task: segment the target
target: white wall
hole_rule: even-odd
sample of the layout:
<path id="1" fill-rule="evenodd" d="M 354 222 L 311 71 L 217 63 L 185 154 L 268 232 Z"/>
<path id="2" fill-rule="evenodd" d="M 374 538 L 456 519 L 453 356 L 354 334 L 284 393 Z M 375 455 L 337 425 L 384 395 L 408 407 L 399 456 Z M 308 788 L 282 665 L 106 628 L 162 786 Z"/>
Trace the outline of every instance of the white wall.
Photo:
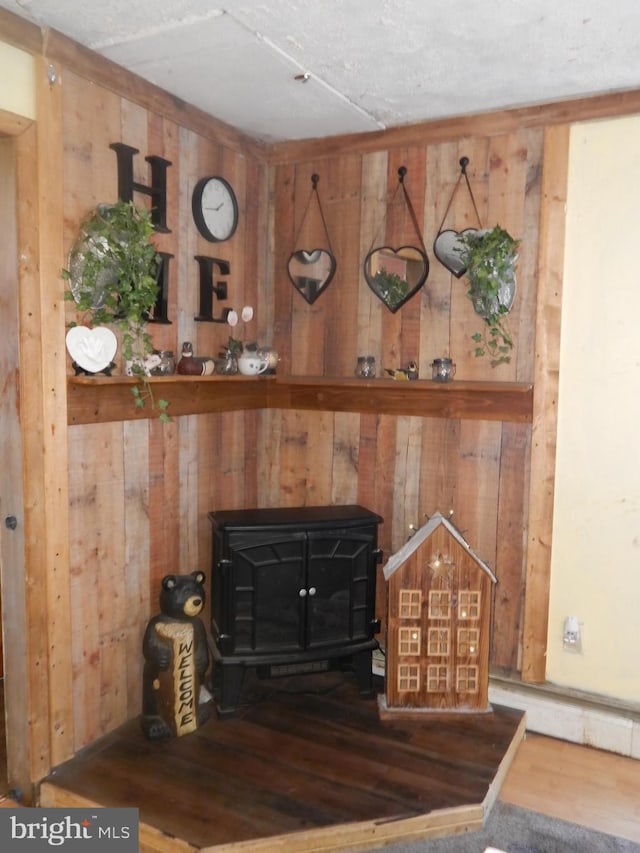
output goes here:
<path id="1" fill-rule="evenodd" d="M 0 109 L 31 119 L 35 119 L 34 62 L 30 55 L 20 50 L 0 41 L 0 78 L 3 82 L 0 88 Z"/>
<path id="2" fill-rule="evenodd" d="M 547 667 L 547 679 L 554 683 L 632 702 L 640 702 L 640 664 L 637 641 L 640 631 L 640 271 L 638 265 L 640 241 L 640 116 L 582 124 L 572 127 L 567 216 L 567 233 L 563 292 L 558 435 Z M 577 616 L 582 632 L 582 652 L 578 654 L 563 650 L 563 623 L 565 616 Z"/>

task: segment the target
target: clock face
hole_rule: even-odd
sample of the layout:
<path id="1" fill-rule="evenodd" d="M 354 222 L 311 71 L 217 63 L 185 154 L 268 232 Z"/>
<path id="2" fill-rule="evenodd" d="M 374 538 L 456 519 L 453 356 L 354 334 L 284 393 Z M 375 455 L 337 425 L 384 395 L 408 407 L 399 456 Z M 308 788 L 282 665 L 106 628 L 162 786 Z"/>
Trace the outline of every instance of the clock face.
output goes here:
<path id="1" fill-rule="evenodd" d="M 229 239 L 236 230 L 238 219 L 238 209 L 235 195 L 229 183 L 221 177 L 213 176 L 200 179 L 194 189 L 192 200 L 192 210 L 195 223 L 200 233 L 208 240 L 214 242 L 220 242 Z"/>

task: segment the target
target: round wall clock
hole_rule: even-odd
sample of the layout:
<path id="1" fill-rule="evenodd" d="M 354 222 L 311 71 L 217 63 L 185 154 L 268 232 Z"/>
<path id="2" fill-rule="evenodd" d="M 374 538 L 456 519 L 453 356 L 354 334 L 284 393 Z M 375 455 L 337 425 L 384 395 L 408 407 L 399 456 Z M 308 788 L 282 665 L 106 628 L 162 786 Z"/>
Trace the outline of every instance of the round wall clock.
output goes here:
<path id="1" fill-rule="evenodd" d="M 221 242 L 227 240 L 234 234 L 238 221 L 238 207 L 235 194 L 231 186 L 224 178 L 217 176 L 209 176 L 199 180 L 194 189 L 192 197 L 192 211 L 194 220 L 200 234 L 206 239 L 212 242 Z"/>

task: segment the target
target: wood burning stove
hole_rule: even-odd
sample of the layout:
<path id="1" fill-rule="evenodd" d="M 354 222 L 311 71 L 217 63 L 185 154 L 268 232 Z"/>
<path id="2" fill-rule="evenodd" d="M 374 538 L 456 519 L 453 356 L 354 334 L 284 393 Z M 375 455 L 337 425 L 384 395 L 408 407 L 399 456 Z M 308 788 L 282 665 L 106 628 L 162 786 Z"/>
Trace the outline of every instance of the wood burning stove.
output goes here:
<path id="1" fill-rule="evenodd" d="M 353 669 L 362 695 L 373 696 L 371 660 L 380 623 L 375 617 L 376 566 L 382 558 L 377 546 L 377 530 L 382 518 L 359 505 L 255 509 L 211 512 L 208 516 L 212 525 L 212 591 L 213 687 L 220 716 L 233 714 L 239 702 L 245 670 L 252 666 L 261 678 L 338 669 Z"/>

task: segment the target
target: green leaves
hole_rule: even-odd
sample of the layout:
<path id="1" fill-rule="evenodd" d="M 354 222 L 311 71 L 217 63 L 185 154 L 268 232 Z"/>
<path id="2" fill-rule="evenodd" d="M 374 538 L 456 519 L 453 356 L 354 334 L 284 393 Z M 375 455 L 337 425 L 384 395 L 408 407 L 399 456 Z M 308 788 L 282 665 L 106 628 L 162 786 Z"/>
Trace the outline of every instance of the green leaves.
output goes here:
<path id="1" fill-rule="evenodd" d="M 132 375 L 140 377 L 142 387 L 136 386 L 133 391 L 136 407 L 142 407 L 148 399 L 153 405 L 153 397 L 144 367 L 145 358 L 153 351 L 152 339 L 145 328 L 155 306 L 159 289 L 157 276 L 160 264 L 160 257 L 150 239 L 154 232 L 150 211 L 120 200 L 114 204 L 102 204 L 82 223 L 79 237 L 70 253 L 69 269 L 62 269 L 62 278 L 70 282 L 70 292 L 65 292 L 65 299 L 75 301 L 79 311 L 89 314 L 92 325 L 115 325 L 121 332 L 121 348 L 122 356 Z M 161 410 L 160 419 L 170 419 L 166 413 L 167 401 L 159 401 L 157 405 Z"/>
<path id="2" fill-rule="evenodd" d="M 119 201 L 112 205 L 101 205 L 81 227 L 82 238 L 71 251 L 70 268 L 74 262 L 74 253 L 82 253 L 81 278 L 73 294 L 80 310 L 90 312 L 93 325 L 114 324 L 122 330 L 123 357 L 128 361 L 137 356 L 143 356 L 152 350 L 150 338 L 143 330 L 155 305 L 158 293 L 157 273 L 160 259 L 150 239 L 154 231 L 149 211 L 137 207 L 131 202 Z M 72 276 L 65 269 L 62 276 L 68 279 Z"/>
<path id="3" fill-rule="evenodd" d="M 457 251 L 465 266 L 469 285 L 467 295 L 471 300 L 477 313 L 482 317 L 485 324 L 482 333 L 476 332 L 471 338 L 476 344 L 475 357 L 490 356 L 492 368 L 504 363 L 509 363 L 513 342 L 506 320 L 510 306 L 503 304 L 503 289 L 510 284 L 515 290 L 515 266 L 518 258 L 517 251 L 520 243 L 497 224 L 494 228 L 461 234 L 459 241 L 461 248 Z"/>
<path id="4" fill-rule="evenodd" d="M 134 398 L 134 403 L 137 408 L 144 408 L 148 400 L 152 409 L 159 409 L 159 420 L 164 423 L 171 422 L 172 419 L 168 412 L 169 401 L 162 399 L 155 401 L 151 384 L 147 381 L 142 380 L 140 385 L 137 385 L 132 388 L 132 394 Z"/>

